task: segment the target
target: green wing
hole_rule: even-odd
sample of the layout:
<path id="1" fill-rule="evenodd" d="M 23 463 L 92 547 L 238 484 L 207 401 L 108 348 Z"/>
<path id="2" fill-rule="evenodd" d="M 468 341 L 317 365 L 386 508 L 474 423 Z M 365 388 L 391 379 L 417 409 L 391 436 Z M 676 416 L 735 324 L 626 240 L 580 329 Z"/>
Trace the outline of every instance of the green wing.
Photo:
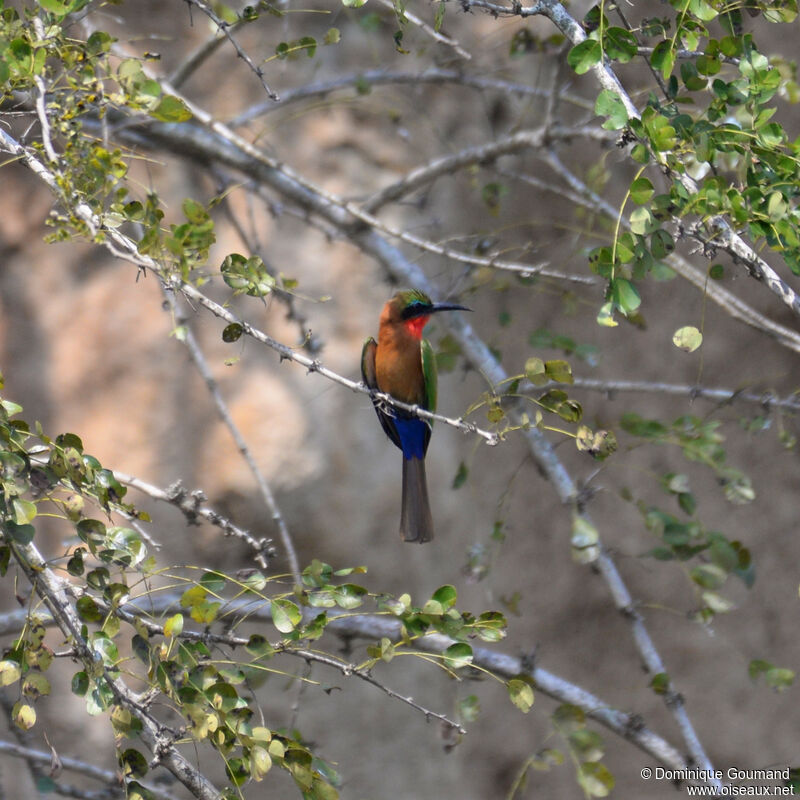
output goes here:
<path id="1" fill-rule="evenodd" d="M 422 370 L 425 383 L 425 394 L 426 394 L 424 407 L 431 412 L 435 412 L 437 405 L 437 372 L 435 355 L 433 349 L 428 340 L 422 339 L 421 346 Z"/>
<path id="2" fill-rule="evenodd" d="M 369 337 L 365 342 L 362 350 L 361 367 L 362 378 L 365 385 L 375 391 L 380 391 L 377 381 L 375 360 L 377 345 L 373 337 Z M 385 433 L 396 446 L 403 449 L 394 423 L 394 413 L 387 413 L 382 402 L 373 399 L 373 404 L 380 423 Z"/>
<path id="3" fill-rule="evenodd" d="M 365 342 L 362 350 L 361 365 L 361 370 L 362 378 L 366 386 L 373 390 L 378 390 L 375 365 L 375 356 L 377 345 L 373 337 L 369 337 Z"/>

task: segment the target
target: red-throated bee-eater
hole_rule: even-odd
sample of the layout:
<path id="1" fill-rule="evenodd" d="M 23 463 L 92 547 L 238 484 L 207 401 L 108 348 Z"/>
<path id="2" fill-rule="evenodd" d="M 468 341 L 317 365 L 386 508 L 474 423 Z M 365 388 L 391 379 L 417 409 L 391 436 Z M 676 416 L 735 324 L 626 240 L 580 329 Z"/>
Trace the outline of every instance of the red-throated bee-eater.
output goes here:
<path id="1" fill-rule="evenodd" d="M 398 400 L 434 412 L 437 404 L 437 374 L 434 354 L 430 343 L 422 337 L 422 331 L 432 314 L 447 310 L 471 310 L 464 306 L 446 303 L 434 304 L 428 296 L 419 290 L 398 291 L 385 305 L 380 318 L 378 341 L 371 337 L 365 342 L 362 352 L 361 370 L 364 384 L 371 389 L 385 393 Z M 424 543 L 433 538 L 433 526 L 427 490 L 424 460 L 431 434 L 431 421 L 373 399 L 378 418 L 385 433 L 403 453 L 402 507 L 400 533 L 405 541 Z"/>

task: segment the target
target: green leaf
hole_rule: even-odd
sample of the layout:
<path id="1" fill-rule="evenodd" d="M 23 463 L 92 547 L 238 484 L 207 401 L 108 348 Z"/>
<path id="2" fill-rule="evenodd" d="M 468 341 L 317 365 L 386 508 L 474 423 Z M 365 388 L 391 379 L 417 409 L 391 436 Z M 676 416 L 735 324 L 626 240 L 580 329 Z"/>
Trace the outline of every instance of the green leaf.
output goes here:
<path id="1" fill-rule="evenodd" d="M 514 678 L 509 681 L 507 685 L 509 696 L 513 704 L 524 713 L 528 713 L 533 705 L 534 699 L 534 694 L 530 685 L 524 680 L 518 678 Z"/>
<path id="2" fill-rule="evenodd" d="M 638 205 L 642 205 L 650 200 L 654 193 L 654 189 L 653 185 L 649 179 L 645 177 L 639 177 L 631 183 L 630 192 L 631 200 Z"/>
<path id="3" fill-rule="evenodd" d="M 149 770 L 147 761 L 139 751 L 133 748 L 129 748 L 119 754 L 119 762 L 123 776 L 126 778 L 131 778 L 144 777 Z"/>
<path id="4" fill-rule="evenodd" d="M 585 725 L 585 713 L 580 707 L 573 704 L 565 703 L 557 707 L 552 716 L 553 723 L 556 729 L 563 735 L 567 735 L 577 730 L 582 729 Z"/>
<path id="5" fill-rule="evenodd" d="M 650 683 L 650 686 L 656 694 L 663 695 L 670 689 L 670 680 L 668 674 L 665 672 L 661 672 L 654 675 Z"/>
<path id="6" fill-rule="evenodd" d="M 701 346 L 703 339 L 702 333 L 695 326 L 685 326 L 675 331 L 672 341 L 674 345 L 685 352 L 693 352 Z"/>
<path id="7" fill-rule="evenodd" d="M 525 375 L 527 380 L 537 386 L 546 384 L 549 379 L 546 373 L 546 369 L 544 361 L 537 357 L 531 357 L 526 360 L 525 367 Z"/>
<path id="8" fill-rule="evenodd" d="M 569 64 L 577 74 L 584 74 L 596 64 L 600 63 L 603 55 L 602 48 L 599 42 L 593 39 L 586 39 L 571 49 L 567 58 Z"/>
<path id="9" fill-rule="evenodd" d="M 3 527 L 12 540 L 20 544 L 25 545 L 29 544 L 33 541 L 35 534 L 35 528 L 29 524 L 19 525 L 9 519 Z"/>
<path id="10" fill-rule="evenodd" d="M 257 745 L 250 748 L 249 758 L 250 776 L 254 781 L 261 781 L 272 766 L 272 759 L 267 749 Z"/>
<path id="11" fill-rule="evenodd" d="M 291 633 L 302 620 L 302 615 L 298 607 L 293 602 L 284 599 L 272 600 L 271 609 L 271 615 L 276 628 L 282 633 Z"/>
<path id="12" fill-rule="evenodd" d="M 360 586 L 353 584 L 343 584 L 343 585 L 332 589 L 331 593 L 337 604 L 343 609 L 350 610 L 360 606 L 363 602 L 362 598 L 367 594 L 367 590 Z"/>
<path id="13" fill-rule="evenodd" d="M 772 667 L 765 672 L 765 678 L 767 686 L 780 692 L 789 688 L 794 683 L 795 673 L 792 669 Z"/>
<path id="14" fill-rule="evenodd" d="M 700 586 L 707 589 L 717 589 L 723 586 L 726 581 L 729 573 L 724 569 L 716 564 L 701 564 L 691 570 L 690 576 L 692 580 Z"/>
<path id="15" fill-rule="evenodd" d="M 602 305 L 597 315 L 596 320 L 599 325 L 605 327 L 616 327 L 619 323 L 613 318 L 614 304 L 609 301 Z"/>
<path id="16" fill-rule="evenodd" d="M 79 0 L 37 0 L 38 3 L 44 10 L 59 16 L 64 16 L 72 11 L 78 4 Z"/>
<path id="17" fill-rule="evenodd" d="M 252 634 L 245 646 L 246 651 L 255 658 L 263 658 L 272 656 L 274 653 L 274 649 L 265 637 L 260 634 Z"/>
<path id="18" fill-rule="evenodd" d="M 705 22 L 711 21 L 717 17 L 719 12 L 705 0 L 690 0 L 689 5 L 689 9 L 696 17 Z"/>
<path id="19" fill-rule="evenodd" d="M 48 680 L 42 672 L 32 670 L 27 673 L 22 683 L 22 693 L 27 697 L 35 700 L 42 696 L 49 695 L 51 690 L 50 684 Z"/>
<path id="20" fill-rule="evenodd" d="M 675 244 L 671 234 L 665 230 L 660 229 L 653 232 L 651 239 L 651 250 L 652 256 L 656 259 L 662 259 L 669 255 L 675 248 Z"/>
<path id="21" fill-rule="evenodd" d="M 445 15 L 446 5 L 445 0 L 439 0 L 436 8 L 434 20 L 434 29 L 437 33 L 440 32 L 444 19 Z"/>
<path id="22" fill-rule="evenodd" d="M 618 130 L 625 127 L 629 119 L 627 111 L 621 98 L 616 92 L 606 89 L 601 92 L 598 97 L 595 106 L 595 112 L 598 116 L 602 116 L 607 118 L 602 127 L 608 130 Z"/>
<path id="23" fill-rule="evenodd" d="M 237 292 L 246 292 L 249 296 L 262 297 L 270 293 L 276 284 L 275 278 L 267 272 L 266 268 L 261 258 L 257 256 L 246 258 L 242 255 L 237 253 L 232 253 L 225 257 L 220 268 L 226 284 Z"/>
<path id="24" fill-rule="evenodd" d="M 454 586 L 448 584 L 440 587 L 434 592 L 431 599 L 440 605 L 442 609 L 442 613 L 447 610 L 455 606 L 457 599 L 457 592 Z"/>
<path id="25" fill-rule="evenodd" d="M 89 679 L 87 673 L 84 671 L 78 671 L 73 677 L 71 681 L 71 691 L 78 696 L 84 696 L 88 690 L 89 686 Z"/>
<path id="26" fill-rule="evenodd" d="M 549 360 L 545 362 L 545 371 L 548 378 L 552 381 L 565 384 L 570 384 L 574 383 L 570 363 L 564 360 Z"/>
<path id="27" fill-rule="evenodd" d="M 605 750 L 602 736 L 597 732 L 584 727 L 571 732 L 567 737 L 572 751 L 579 760 L 583 762 L 594 762 L 599 760 L 603 755 Z"/>
<path id="28" fill-rule="evenodd" d="M 149 113 L 154 118 L 160 121 L 172 123 L 186 121 L 192 118 L 192 113 L 180 98 L 170 95 L 165 95 Z"/>
<path id="29" fill-rule="evenodd" d="M 473 694 L 461 699 L 458 703 L 458 710 L 460 718 L 467 723 L 475 721 L 478 717 L 480 713 L 480 703 L 478 697 Z"/>
<path id="30" fill-rule="evenodd" d="M 443 653 L 444 663 L 451 669 L 458 669 L 467 666 L 473 662 L 473 652 L 471 646 L 465 643 L 455 643 L 447 648 Z"/>
<path id="31" fill-rule="evenodd" d="M 458 490 L 465 484 L 469 474 L 469 469 L 464 461 L 459 463 L 459 466 L 453 480 L 452 487 L 453 490 Z"/>
<path id="32" fill-rule="evenodd" d="M 226 343 L 233 343 L 239 340 L 243 334 L 244 330 L 243 326 L 238 323 L 231 323 L 225 327 L 222 332 L 222 340 Z"/>
<path id="33" fill-rule="evenodd" d="M 717 614 L 725 613 L 729 612 L 735 608 L 735 604 L 726 598 L 716 592 L 709 590 L 705 590 L 701 596 L 703 601 L 707 609 Z"/>
<path id="34" fill-rule="evenodd" d="M 613 26 L 606 28 L 603 42 L 606 55 L 609 59 L 615 60 L 621 63 L 627 63 L 637 54 L 638 48 L 637 42 L 635 36 L 625 28 Z"/>
<path id="35" fill-rule="evenodd" d="M 342 0 L 342 4 L 346 7 L 351 8 L 359 8 L 363 6 L 368 0 Z"/>
<path id="36" fill-rule="evenodd" d="M 579 563 L 586 564 L 595 561 L 599 556 L 599 534 L 596 527 L 585 517 L 578 514 L 573 514 L 571 542 L 573 559 Z"/>
<path id="37" fill-rule="evenodd" d="M 323 44 L 326 45 L 336 44 L 340 42 L 341 38 L 341 33 L 339 29 L 335 27 L 331 27 L 325 34 L 323 38 Z"/>
<path id="38" fill-rule="evenodd" d="M 183 630 L 184 618 L 182 614 L 178 613 L 166 620 L 164 627 L 164 635 L 169 638 L 179 637 Z"/>
<path id="39" fill-rule="evenodd" d="M 610 296 L 615 306 L 624 314 L 628 315 L 637 310 L 641 303 L 641 299 L 637 289 L 628 279 L 616 278 L 610 284 Z"/>
<path id="40" fill-rule="evenodd" d="M 663 79 L 666 81 L 670 76 L 675 62 L 675 54 L 673 49 L 671 40 L 667 39 L 662 41 L 655 47 L 650 59 L 651 64 L 654 69 L 660 71 Z"/>
<path id="41" fill-rule="evenodd" d="M 631 231 L 635 234 L 641 235 L 648 234 L 659 228 L 659 223 L 654 217 L 651 209 L 643 206 L 632 211 L 630 215 L 630 221 Z"/>
<path id="42" fill-rule="evenodd" d="M 578 782 L 588 797 L 606 797 L 614 787 L 614 780 L 613 776 L 607 768 L 599 762 L 588 762 L 581 764 L 578 773 Z"/>
<path id="43" fill-rule="evenodd" d="M 25 731 L 29 730 L 35 725 L 36 719 L 36 713 L 33 707 L 25 703 L 19 701 L 12 707 L 12 718 L 15 724 L 21 729 Z"/>
<path id="44" fill-rule="evenodd" d="M 21 675 L 21 670 L 20 666 L 17 662 L 9 660 L 2 660 L 0 663 L 0 686 L 7 686 L 18 681 Z"/>

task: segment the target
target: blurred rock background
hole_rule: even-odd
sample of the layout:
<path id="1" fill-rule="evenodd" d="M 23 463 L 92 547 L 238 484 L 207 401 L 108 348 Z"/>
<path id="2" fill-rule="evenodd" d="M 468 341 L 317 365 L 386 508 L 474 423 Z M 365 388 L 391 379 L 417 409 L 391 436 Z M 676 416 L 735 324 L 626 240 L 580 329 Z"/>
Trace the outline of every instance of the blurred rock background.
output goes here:
<path id="1" fill-rule="evenodd" d="M 569 557 L 569 517 L 516 438 L 491 449 L 442 425 L 435 430 L 427 467 L 438 538 L 422 549 L 399 542 L 400 457 L 379 428 L 369 401 L 279 358 L 250 340 L 224 345 L 218 319 L 188 308 L 189 317 L 232 413 L 273 489 L 304 564 L 314 556 L 337 567 L 364 564 L 369 589 L 411 593 L 416 603 L 447 582 L 459 588 L 459 609 L 499 608 L 509 616 L 508 653 L 534 653 L 538 664 L 586 687 L 614 706 L 641 713 L 648 724 L 677 744 L 675 725 L 641 669 L 626 621 L 614 610 L 601 579 Z M 589 421 L 615 429 L 624 410 L 666 419 L 711 413 L 731 426 L 729 461 L 752 475 L 758 499 L 747 507 L 728 504 L 712 475 L 670 450 L 644 447 L 620 434 L 622 454 L 599 467 L 556 433 L 550 435 L 575 478 L 599 490 L 589 509 L 639 603 L 708 752 L 718 768 L 784 766 L 796 757 L 797 703 L 748 680 L 747 665 L 753 657 L 797 667 L 797 452 L 779 447 L 774 426 L 796 422 L 743 403 L 717 410 L 708 402 L 650 394 L 608 396 L 574 390 Z M 103 464 L 164 487 L 178 480 L 189 489 L 202 488 L 213 507 L 258 536 L 278 536 L 252 480 L 183 345 L 169 334 L 174 325 L 156 280 L 88 245 L 43 243 L 52 197 L 22 166 L 4 165 L 0 198 L 0 362 L 7 396 L 52 434 L 72 430 Z M 526 758 L 544 746 L 565 749 L 549 723 L 554 704 L 541 695 L 527 717 L 517 712 L 492 680 L 457 684 L 431 665 L 400 659 L 380 669 L 386 684 L 448 714 L 461 697 L 477 693 L 483 712 L 457 747 L 446 753 L 437 726 L 372 689 L 315 668 L 311 677 L 342 688 L 329 694 L 274 676 L 262 700 L 270 725 L 293 724 L 341 771 L 343 798 L 505 798 Z M 599 348 L 597 367 L 570 357 L 575 374 L 608 379 L 633 378 L 784 393 L 796 389 L 796 356 L 727 317 L 681 280 L 643 285 L 644 330 L 599 328 L 593 321 L 603 289 L 515 279 L 416 254 L 443 293 L 457 292 L 476 309 L 470 320 L 514 375 L 534 353 L 527 336 L 540 327 Z M 331 192 L 358 200 L 431 158 L 543 120 L 544 101 L 441 85 L 399 85 L 290 103 L 249 123 L 247 136 Z M 265 261 L 299 282 L 297 304 L 321 344 L 324 365 L 357 380 L 362 340 L 375 332 L 381 306 L 394 290 L 377 266 L 354 248 L 297 218 L 275 198 L 271 209 L 233 188 L 229 207 L 257 238 Z M 565 199 L 508 180 L 497 218 L 481 199 L 490 171 L 474 168 L 436 182 L 419 207 L 394 207 L 382 218 L 428 235 L 495 235 L 530 244 L 529 259 L 572 273 L 587 273 L 585 250 L 596 243 Z M 340 28 L 341 43 L 319 48 L 314 58 L 267 62 L 264 77 L 279 92 L 375 66 L 417 71 L 432 63 L 463 66 L 451 50 L 410 29 L 407 56 L 393 52 L 393 12 L 376 3 L 356 12 L 330 2 L 325 15 L 299 13 L 263 18 L 236 35 L 255 60 L 269 58 L 278 42 Z M 696 602 L 681 568 L 638 557 L 654 545 L 634 504 L 621 499 L 620 492 L 668 507 L 657 478 L 669 471 L 689 473 L 704 523 L 751 548 L 758 576 L 753 589 L 729 588 L 738 608 L 705 628 L 687 619 Z M 205 18 L 181 2 L 136 2 L 99 9 L 95 24 L 114 33 L 131 53 L 158 52 L 157 72 L 167 76 L 213 32 Z M 475 56 L 469 71 L 550 87 L 556 50 L 538 39 L 531 52 L 509 59 L 510 41 L 523 27 L 539 38 L 552 33 L 541 21 L 496 20 L 448 6 L 445 29 Z M 152 537 L 163 545 L 159 558 L 233 569 L 250 563 L 247 549 L 208 526 L 188 527 L 178 513 L 129 494 L 153 515 Z M 266 98 L 254 76 L 224 43 L 183 88 L 190 98 L 223 120 Z M 297 325 L 275 299 L 233 298 L 216 271 L 225 254 L 246 249 L 229 217 L 219 208 L 210 293 L 273 337 L 300 346 Z M 142 152 L 133 169 L 144 193 L 153 186 L 177 218 L 184 197 L 205 201 L 220 190 L 220 180 L 170 155 Z M 78 698 L 73 709 L 41 701 L 44 724 L 31 732 L 38 748 L 44 729 L 64 754 L 83 756 L 113 750 L 104 719 L 89 723 Z M 642 784 L 646 755 L 595 725 L 608 746 L 604 761 L 618 779 L 614 797 L 674 797 L 667 782 Z M 631 171 L 620 151 L 563 144 L 561 156 L 583 175 L 610 170 L 609 197 Z M 488 388 L 482 377 L 459 367 L 440 378 L 440 412 L 459 416 Z M 546 773 L 532 772 L 516 797 L 580 797 L 570 763 Z M 760 287 L 726 263 L 726 285 L 785 325 L 798 326 Z M 702 360 L 662 346 L 676 327 L 706 321 Z M 0 796 L 32 797 L 17 762 L 0 756 Z M 534 153 L 510 160 L 515 170 L 554 180 Z M 737 424 L 769 418 L 773 427 L 734 437 Z M 562 78 L 572 93 L 593 97 L 589 79 Z M 489 574 L 477 582 L 466 567 L 475 553 Z M 469 480 L 457 491 L 451 487 L 460 462 L 469 465 Z M 295 791 L 277 775 L 266 794 Z M 577 107 L 566 114 L 589 121 L 592 111 Z M 432 323 L 430 337 L 438 343 L 447 331 Z M 496 522 L 502 522 L 503 543 L 490 538 Z M 49 552 L 63 550 L 56 525 Z M 280 548 L 274 571 L 288 570 Z M 17 606 L 5 581 L 7 608 Z"/>

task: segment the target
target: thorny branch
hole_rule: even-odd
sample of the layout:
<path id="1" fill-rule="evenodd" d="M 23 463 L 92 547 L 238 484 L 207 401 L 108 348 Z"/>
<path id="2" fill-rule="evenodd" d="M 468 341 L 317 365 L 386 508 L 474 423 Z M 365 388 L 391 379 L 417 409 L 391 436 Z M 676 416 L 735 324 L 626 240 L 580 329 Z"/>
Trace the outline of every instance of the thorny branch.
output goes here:
<path id="1" fill-rule="evenodd" d="M 198 517 L 221 529 L 226 536 L 232 536 L 244 542 L 254 551 L 256 562 L 264 569 L 268 569 L 268 560 L 276 554 L 271 540 L 263 538 L 257 539 L 247 531 L 239 527 L 218 512 L 204 505 L 205 495 L 199 491 L 189 492 L 179 484 L 173 484 L 165 490 L 131 475 L 114 470 L 114 476 L 119 482 L 138 490 L 155 500 L 173 505 L 181 511 L 189 524 L 196 524 Z"/>
<path id="2" fill-rule="evenodd" d="M 47 752 L 33 748 L 15 744 L 11 742 L 0 740 L 0 755 L 6 755 L 20 758 L 31 764 L 53 767 L 54 758 L 57 759 L 57 767 L 58 772 L 65 770 L 87 776 L 106 785 L 107 789 L 100 793 L 93 793 L 83 790 L 81 795 L 70 795 L 82 797 L 100 797 L 107 798 L 109 790 L 122 796 L 123 791 L 120 785 L 120 777 L 117 772 L 100 768 L 95 765 L 59 753 L 54 756 L 54 752 Z M 141 784 L 164 800 L 177 800 L 177 796 L 161 787 L 145 781 Z"/>
<path id="3" fill-rule="evenodd" d="M 402 18 L 416 26 L 428 36 L 440 43 L 451 47 L 462 59 L 469 60 L 472 58 L 470 53 L 465 50 L 459 43 L 450 37 L 436 30 L 407 8 L 403 8 L 402 13 Z M 397 12 L 398 7 L 390 0 L 378 0 L 383 6 Z"/>
<path id="4" fill-rule="evenodd" d="M 698 238 L 732 255 L 735 262 L 745 266 L 749 275 L 762 283 L 791 309 L 794 314 L 800 316 L 800 297 L 749 244 L 738 235 L 723 216 L 715 216 L 706 221 L 707 234 L 697 233 Z M 587 39 L 583 29 L 558 0 L 541 0 L 526 8 L 517 2 L 509 6 L 503 6 L 483 0 L 461 0 L 462 7 L 465 11 L 475 8 L 483 9 L 495 15 L 513 15 L 523 17 L 538 15 L 546 16 L 567 38 L 574 46 Z M 640 118 L 640 113 L 615 73 L 608 63 L 604 61 L 591 66 L 591 71 L 602 88 L 612 91 L 621 99 L 629 118 Z M 673 174 L 670 170 L 670 176 L 679 182 L 690 194 L 696 194 L 698 190 L 697 184 L 688 173 Z M 663 154 L 657 154 L 663 167 L 667 168 Z"/>
<path id="5" fill-rule="evenodd" d="M 530 676 L 537 691 L 559 702 L 577 705 L 590 717 L 670 769 L 686 769 L 690 764 L 677 749 L 651 729 L 639 715 L 618 710 L 585 689 L 541 667 L 538 663 L 530 664 L 520 657 L 506 654 L 490 648 L 472 644 L 473 664 L 507 681 L 524 673 Z M 403 641 L 401 622 L 386 615 L 329 612 L 331 619 L 326 627 L 327 631 L 350 640 L 357 637 L 374 641 L 385 637 L 394 642 Z M 152 618 L 156 614 L 165 617 L 180 610 L 179 598 L 173 596 L 162 595 L 133 600 L 118 609 L 119 616 L 128 623 L 144 625 L 151 635 L 163 635 L 163 626 Z M 207 641 L 232 647 L 246 645 L 249 639 L 229 633 L 184 630 L 179 635 L 182 639 Z M 455 641 L 440 634 L 427 634 L 413 640 L 412 647 L 417 650 L 434 654 L 442 654 Z M 261 603 L 254 607 L 251 600 L 231 600 L 228 605 L 233 613 L 240 609 L 254 620 L 271 620 L 269 603 Z M 0 636 L 18 632 L 25 626 L 26 612 L 21 610 L 0 616 Z M 339 659 L 330 664 L 327 657 L 311 652 L 311 660 L 331 666 L 347 677 L 355 667 Z M 309 651 L 301 646 L 295 649 L 280 648 L 284 654 L 309 659 Z M 52 619 L 42 615 L 43 624 L 52 623 Z M 426 714 L 435 714 L 424 707 L 420 711 Z M 141 610 L 146 605 L 148 614 Z M 401 696 L 400 700 L 414 699 Z M 378 686 L 384 691 L 389 687 Z"/>
<path id="6" fill-rule="evenodd" d="M 352 243 L 377 260 L 397 280 L 436 295 L 423 271 L 380 235 L 385 230 L 372 215 L 366 214 L 354 203 L 346 202 L 299 176 L 295 171 L 263 153 L 196 105 L 183 99 L 205 130 L 196 125 L 153 124 L 148 126 L 154 141 L 178 150 L 182 156 L 201 157 L 204 164 L 220 162 L 262 181 L 337 227 Z M 601 548 L 596 564 L 612 595 L 615 604 L 630 623 L 634 640 L 650 675 L 666 672 L 662 659 L 612 558 Z M 577 489 L 571 477 L 542 432 L 533 428 L 524 433 L 533 456 L 563 502 L 577 515 Z M 486 345 L 463 318 L 446 321 L 468 361 L 495 385 L 505 382 L 507 375 Z M 694 761 L 703 768 L 712 769 L 709 761 L 677 693 L 670 687 L 665 696 Z M 245 331 L 281 353 L 341 383 L 346 382 L 305 357 L 255 331 L 250 325 L 242 323 Z M 0 138 L 13 153 L 19 155 L 43 177 L 48 173 L 33 155 L 0 129 Z M 108 233 L 108 242 L 135 263 L 142 263 L 134 244 L 117 231 Z M 185 284 L 178 287 L 189 297 L 213 310 L 214 303 L 193 287 Z M 220 307 L 214 313 L 231 321 L 239 321 Z M 519 409 L 511 408 L 510 415 L 521 425 Z M 95 232 L 99 223 L 87 208 Z M 353 218 L 367 226 L 353 227 Z M 157 264 L 147 263 L 151 267 L 158 272 Z M 83 217 L 79 206 L 75 211 Z M 493 433 L 485 438 L 494 439 Z"/>
<path id="7" fill-rule="evenodd" d="M 301 573 L 295 546 L 287 525 L 267 480 L 256 462 L 244 437 L 235 423 L 221 394 L 217 383 L 193 332 L 171 291 L 165 291 L 167 301 L 178 324 L 184 326 L 185 332 L 183 339 L 195 365 L 201 375 L 214 402 L 220 417 L 230 433 L 239 451 L 255 480 L 262 498 L 279 533 L 296 586 L 301 585 Z M 262 556 L 261 563 L 267 566 Z"/>
<path id="8" fill-rule="evenodd" d="M 421 72 L 405 72 L 380 68 L 344 75 L 330 80 L 307 84 L 283 91 L 280 101 L 258 103 L 237 115 L 227 123 L 232 128 L 242 126 L 266 114 L 274 112 L 289 104 L 308 99 L 322 97 L 337 91 L 361 87 L 400 84 L 408 84 L 414 87 L 423 85 L 448 83 L 481 91 L 495 91 L 508 95 L 547 98 L 549 89 L 481 75 L 471 75 L 458 70 L 432 67 Z M 594 106 L 584 98 L 567 92 L 561 92 L 560 98 L 578 108 L 591 112 Z"/>
<path id="9" fill-rule="evenodd" d="M 140 737 L 154 755 L 156 763 L 163 765 L 199 800 L 220 800 L 220 794 L 210 781 L 185 758 L 176 747 L 169 733 L 119 677 L 115 677 L 102 666 L 102 657 L 94 652 L 82 633 L 82 624 L 74 608 L 70 585 L 55 574 L 32 543 L 23 544 L 3 535 L 11 550 L 17 563 L 26 576 L 33 590 L 49 610 L 56 624 L 73 647 L 75 655 L 90 673 L 95 674 L 100 669 L 117 702 L 142 723 Z"/>
<path id="10" fill-rule="evenodd" d="M 192 6 L 196 7 L 217 25 L 218 29 L 227 37 L 235 49 L 239 58 L 241 58 L 258 78 L 267 94 L 273 100 L 278 100 L 279 96 L 268 85 L 265 80 L 263 70 L 255 64 L 233 35 L 230 29 L 231 26 L 217 15 L 203 0 L 182 0 Z M 181 73 L 179 77 L 184 77 Z"/>
<path id="11" fill-rule="evenodd" d="M 499 434 L 482 429 L 473 423 L 431 412 L 417 406 L 405 404 L 385 394 L 372 391 L 361 382 L 351 380 L 322 365 L 320 361 L 312 358 L 272 338 L 206 296 L 190 284 L 186 284 L 175 278 L 169 278 L 168 286 L 178 291 L 194 302 L 205 307 L 220 319 L 240 324 L 245 334 L 276 351 L 282 360 L 290 360 L 303 366 L 311 373 L 316 373 L 353 391 L 367 394 L 390 405 L 410 412 L 421 418 L 438 422 L 481 437 L 489 444 L 496 444 L 499 440 Z M 135 242 L 116 229 L 104 227 L 101 221 L 85 203 L 80 202 L 72 208 L 77 216 L 84 221 L 93 238 L 101 229 L 107 236 L 101 243 L 114 256 L 132 263 L 141 269 L 149 269 L 160 276 L 161 267 L 155 260 L 138 252 Z M 54 176 L 41 162 L 32 151 L 22 145 L 0 128 L 0 148 L 19 158 L 61 199 L 61 194 Z"/>

